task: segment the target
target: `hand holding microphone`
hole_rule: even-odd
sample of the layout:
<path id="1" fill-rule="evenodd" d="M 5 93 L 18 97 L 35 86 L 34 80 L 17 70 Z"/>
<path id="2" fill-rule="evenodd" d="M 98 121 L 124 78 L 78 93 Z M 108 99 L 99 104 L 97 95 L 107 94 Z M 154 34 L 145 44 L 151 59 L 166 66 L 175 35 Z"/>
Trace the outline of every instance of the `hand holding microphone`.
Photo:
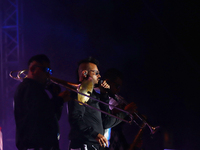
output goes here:
<path id="1" fill-rule="evenodd" d="M 99 88 L 102 94 L 103 93 L 109 93 L 110 89 L 110 85 L 105 81 L 107 80 L 99 80 Z"/>
<path id="2" fill-rule="evenodd" d="M 111 90 L 111 88 L 109 84 L 108 85 L 107 80 L 99 80 L 99 83 L 98 83 L 101 93 L 108 93 L 109 97 L 111 97 L 117 101 L 118 101 L 118 99 L 115 95 Z"/>
<path id="3" fill-rule="evenodd" d="M 109 90 L 110 89 L 110 85 L 105 81 L 107 80 L 102 81 L 101 79 L 101 86 L 105 89 Z"/>

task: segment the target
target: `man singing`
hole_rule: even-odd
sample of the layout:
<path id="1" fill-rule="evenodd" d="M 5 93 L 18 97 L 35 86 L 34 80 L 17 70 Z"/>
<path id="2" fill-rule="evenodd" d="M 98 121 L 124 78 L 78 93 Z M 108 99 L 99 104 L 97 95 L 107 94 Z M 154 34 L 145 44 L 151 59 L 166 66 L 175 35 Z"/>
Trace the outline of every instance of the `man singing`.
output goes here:
<path id="1" fill-rule="evenodd" d="M 69 149 L 72 150 L 76 149 L 77 150 L 99 150 L 101 146 L 102 147 L 108 146 L 108 142 L 107 139 L 103 136 L 106 128 L 112 127 L 116 125 L 121 122 L 121 120 L 103 114 L 99 111 L 95 109 L 93 109 L 84 105 L 81 105 L 79 102 L 72 100 L 68 102 L 69 120 L 69 121 L 71 128 L 69 135 L 70 142 Z M 100 77 L 100 73 L 97 66 L 99 62 L 95 59 L 91 57 L 88 58 L 83 60 L 79 62 L 78 69 L 79 82 L 81 83 L 85 81 L 86 80 L 90 79 L 92 80 L 94 85 L 99 83 Z M 101 85 L 100 90 L 100 94 L 96 93 L 93 89 L 90 96 L 94 98 L 105 102 L 108 103 L 109 101 L 108 93 L 106 89 L 109 89 L 109 85 L 104 81 Z M 102 109 L 106 110 L 107 109 L 101 107 L 108 107 L 107 105 L 105 106 L 101 106 L 98 101 L 96 101 L 91 98 L 89 98 L 89 99 L 86 103 L 86 104 L 96 108 L 98 109 Z M 123 118 L 127 115 L 121 112 L 118 116 L 122 118 Z M 75 92 L 73 99 L 77 99 L 77 95 Z"/>

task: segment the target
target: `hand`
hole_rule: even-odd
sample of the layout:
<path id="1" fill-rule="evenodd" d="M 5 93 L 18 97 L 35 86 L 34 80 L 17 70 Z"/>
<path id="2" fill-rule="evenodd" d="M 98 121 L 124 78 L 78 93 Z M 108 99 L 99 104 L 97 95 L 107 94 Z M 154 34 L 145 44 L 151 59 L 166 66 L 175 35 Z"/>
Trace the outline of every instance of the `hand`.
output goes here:
<path id="1" fill-rule="evenodd" d="M 110 89 L 110 85 L 105 81 L 107 80 L 105 80 L 101 83 L 100 88 L 101 93 L 107 93 L 107 89 L 108 91 Z"/>
<path id="2" fill-rule="evenodd" d="M 63 98 L 64 102 L 69 102 L 67 101 L 71 100 L 70 93 L 67 89 L 66 91 L 64 91 L 58 94 L 58 96 Z"/>
<path id="3" fill-rule="evenodd" d="M 53 96 L 57 96 L 61 91 L 61 87 L 59 85 L 52 83 L 48 84 L 47 84 L 46 88 L 52 95 Z"/>
<path id="4" fill-rule="evenodd" d="M 106 138 L 106 137 L 103 136 L 103 135 L 99 133 L 96 138 L 96 139 L 99 143 L 101 147 L 103 147 L 107 146 L 108 148 L 108 142 Z"/>
<path id="5" fill-rule="evenodd" d="M 135 112 L 138 112 L 136 111 L 137 107 L 136 104 L 133 102 L 129 103 L 129 104 L 125 106 L 124 110 L 127 111 L 132 114 Z"/>

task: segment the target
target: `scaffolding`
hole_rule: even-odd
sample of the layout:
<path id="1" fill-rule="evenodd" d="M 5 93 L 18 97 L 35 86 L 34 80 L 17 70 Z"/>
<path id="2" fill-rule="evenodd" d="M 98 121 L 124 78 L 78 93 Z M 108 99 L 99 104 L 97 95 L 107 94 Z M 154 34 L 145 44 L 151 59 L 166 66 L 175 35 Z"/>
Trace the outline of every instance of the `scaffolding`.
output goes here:
<path id="1" fill-rule="evenodd" d="M 15 70 L 19 68 L 20 62 L 23 56 L 23 45 L 21 25 L 22 25 L 22 3 L 18 0 L 1 0 L 0 5 L 0 11 L 1 9 L 0 16 L 0 57 L 1 61 L 0 68 L 0 78 L 1 90 L 0 109 L 1 109 L 0 113 L 1 113 L 0 117 L 2 118 L 0 122 L 0 126 L 2 126 L 4 149 L 8 150 L 12 150 L 16 149 L 15 142 L 15 126 L 13 110 L 13 100 L 14 90 L 15 90 L 18 83 L 16 81 L 9 77 L 9 73 L 11 70 Z"/>

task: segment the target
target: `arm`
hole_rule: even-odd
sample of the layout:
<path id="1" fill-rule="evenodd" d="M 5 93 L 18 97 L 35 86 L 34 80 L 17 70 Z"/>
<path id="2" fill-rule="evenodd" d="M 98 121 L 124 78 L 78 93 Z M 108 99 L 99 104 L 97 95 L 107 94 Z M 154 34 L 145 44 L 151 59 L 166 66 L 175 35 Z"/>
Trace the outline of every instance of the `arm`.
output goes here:
<path id="1" fill-rule="evenodd" d="M 102 113 L 102 117 L 104 129 L 110 128 L 115 126 L 119 124 L 119 123 L 123 121 L 121 120 L 120 120 L 109 115 L 105 114 Z M 108 96 L 108 94 L 102 93 L 101 93 L 100 97 L 102 101 L 107 102 L 105 103 L 109 103 L 109 99 L 110 100 Z M 110 110 L 108 105 L 100 104 L 100 106 L 101 110 L 102 110 L 111 114 L 112 113 L 111 110 Z M 116 116 L 123 119 L 127 116 L 124 112 L 119 112 L 114 115 Z"/>
<path id="2" fill-rule="evenodd" d="M 53 106 L 48 96 L 44 90 L 40 85 L 36 83 L 31 80 L 29 81 L 28 79 L 24 82 L 20 84 L 15 93 L 14 99 L 15 101 L 15 116 L 17 128 L 18 135 L 24 134 L 26 140 L 30 140 L 31 142 L 33 139 L 44 138 L 40 136 L 36 136 L 37 134 L 39 135 L 43 135 L 43 131 L 49 124 L 49 122 L 52 123 L 52 119 L 54 115 Z"/>
<path id="3" fill-rule="evenodd" d="M 70 100 L 70 95 L 69 91 L 66 90 L 66 91 L 61 92 L 61 89 L 59 85 L 52 83 L 51 83 L 47 85 L 46 88 L 50 93 L 51 93 L 52 97 L 51 101 L 53 102 L 56 115 L 58 120 L 60 119 L 62 112 L 64 102 L 66 102 Z"/>
<path id="4" fill-rule="evenodd" d="M 108 115 L 107 114 L 103 114 L 102 116 L 103 124 L 104 129 L 111 128 L 117 125 L 123 121 L 121 120 L 116 118 Z M 120 113 L 116 113 L 118 114 L 114 115 L 120 118 L 125 119 L 127 115 L 125 113 L 121 112 Z"/>
<path id="5" fill-rule="evenodd" d="M 57 117 L 58 120 L 60 120 L 62 112 L 64 101 L 62 97 L 56 96 L 58 97 L 53 97 L 52 100 L 54 104 L 55 113 Z"/>

